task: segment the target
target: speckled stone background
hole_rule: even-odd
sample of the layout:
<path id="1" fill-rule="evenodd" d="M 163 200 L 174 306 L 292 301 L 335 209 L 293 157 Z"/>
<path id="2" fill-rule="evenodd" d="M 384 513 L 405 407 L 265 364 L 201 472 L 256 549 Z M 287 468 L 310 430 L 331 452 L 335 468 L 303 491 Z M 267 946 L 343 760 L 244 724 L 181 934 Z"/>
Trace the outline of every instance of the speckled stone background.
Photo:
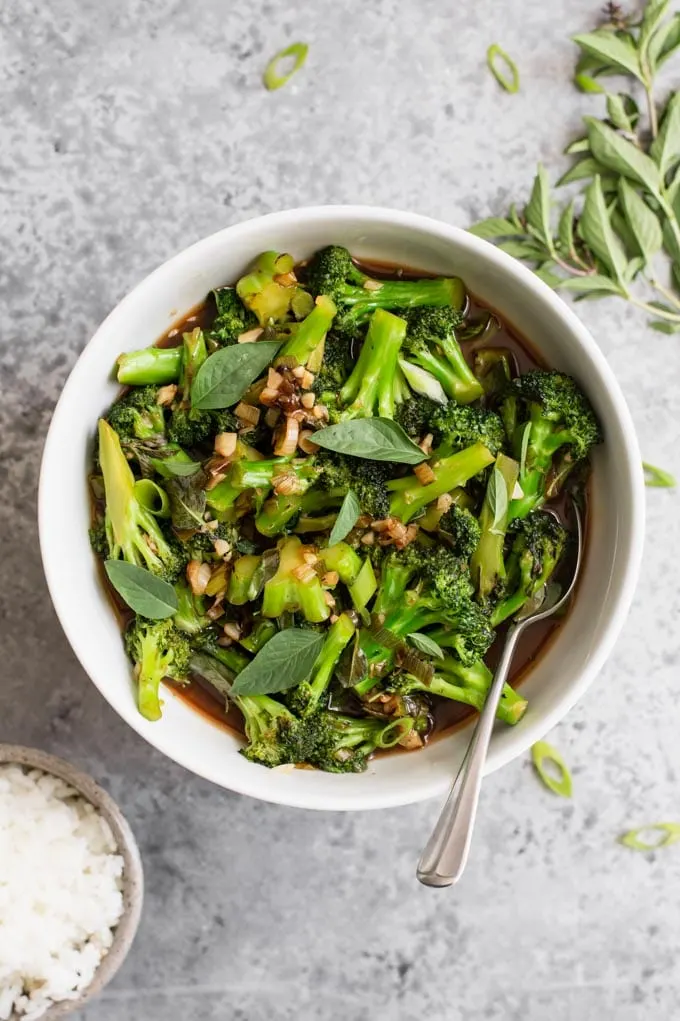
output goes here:
<path id="1" fill-rule="evenodd" d="M 678 818 L 680 613 L 678 493 L 648 490 L 648 538 L 642 578 L 628 625 L 598 684 L 552 735 L 575 772 L 574 802 L 556 800 L 536 782 L 526 761 L 518 761 L 486 782 L 473 857 L 464 882 L 454 891 L 432 891 L 416 884 L 413 867 L 437 804 L 355 816 L 290 811 L 232 795 L 196 779 L 152 750 L 114 715 L 79 668 L 60 631 L 45 589 L 37 546 L 35 502 L 41 447 L 54 402 L 75 359 L 102 318 L 137 281 L 173 253 L 213 230 L 253 215 L 302 203 L 365 202 L 416 210 L 465 226 L 525 195 L 538 158 L 557 175 L 563 147 L 599 100 L 577 94 L 569 84 L 574 52 L 566 37 L 593 24 L 600 0 L 480 0 L 459 4 L 433 0 L 304 0 L 296 5 L 220 0 L 5 0 L 0 6 L 0 448 L 2 460 L 0 587 L 1 639 L 0 740 L 37 745 L 87 767 L 120 801 L 142 844 L 148 887 L 145 916 L 134 951 L 110 989 L 78 1016 L 79 1021 L 214 1021 L 413 1019 L 436 1021 L 636 1021 L 676 1017 L 680 979 L 680 849 L 641 857 L 615 844 L 621 830 L 651 820 Z M 648 331 L 643 317 L 613 300 L 579 307 L 625 388 L 647 458 L 680 473 L 680 340 Z M 260 84 L 261 69 L 273 52 L 297 38 L 310 41 L 309 64 L 285 90 L 269 95 Z M 514 98 L 501 92 L 484 67 L 485 47 L 497 39 L 520 60 L 523 92 Z"/>

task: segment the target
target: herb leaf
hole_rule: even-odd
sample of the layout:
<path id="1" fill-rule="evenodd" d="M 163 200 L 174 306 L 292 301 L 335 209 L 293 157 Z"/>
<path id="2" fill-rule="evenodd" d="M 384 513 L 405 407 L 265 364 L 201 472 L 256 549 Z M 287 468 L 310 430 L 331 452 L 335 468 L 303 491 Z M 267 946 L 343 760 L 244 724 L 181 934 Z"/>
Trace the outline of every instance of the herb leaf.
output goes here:
<path id="1" fill-rule="evenodd" d="M 177 596 L 172 585 L 157 577 L 147 570 L 125 561 L 108 559 L 104 563 L 105 571 L 112 586 L 135 613 L 150 619 L 165 619 L 176 613 L 178 606 Z"/>
<path id="2" fill-rule="evenodd" d="M 578 292 L 586 294 L 593 293 L 606 293 L 623 295 L 625 293 L 620 285 L 610 278 L 599 274 L 596 274 L 587 276 L 567 278 L 560 281 L 559 289 L 574 292 Z"/>
<path id="3" fill-rule="evenodd" d="M 658 850 L 672 845 L 680 840 L 680 823 L 665 823 L 661 822 L 647 825 L 630 831 L 624 834 L 619 838 L 619 842 L 625 846 L 636 851 L 649 852 Z M 646 835 L 650 836 L 655 835 L 657 839 L 648 842 L 642 838 Z"/>
<path id="4" fill-rule="evenodd" d="M 623 247 L 612 229 L 599 175 L 598 174 L 586 190 L 584 208 L 579 223 L 579 233 L 588 246 L 613 274 L 622 285 L 627 262 Z"/>
<path id="5" fill-rule="evenodd" d="M 561 187 L 580 180 L 589 179 L 593 177 L 597 174 L 606 175 L 606 168 L 591 156 L 589 156 L 577 161 L 557 182 L 557 186 Z"/>
<path id="6" fill-rule="evenodd" d="M 490 529 L 491 534 L 501 535 L 505 533 L 503 527 L 507 516 L 509 497 L 507 484 L 503 472 L 495 465 L 487 487 L 487 497 L 493 518 Z"/>
<path id="7" fill-rule="evenodd" d="M 414 647 L 424 654 L 437 659 L 444 659 L 444 653 L 440 646 L 430 637 L 421 633 L 412 633 L 407 635 L 408 639 Z"/>
<path id="8" fill-rule="evenodd" d="M 550 218 L 550 183 L 544 167 L 539 163 L 538 172 L 535 178 L 529 202 L 526 208 L 526 218 L 529 225 L 551 253 L 554 249 Z"/>
<path id="9" fill-rule="evenodd" d="M 621 37 L 609 31 L 603 29 L 574 36 L 573 41 L 587 54 L 595 58 L 608 68 L 633 75 L 640 80 L 642 79 L 638 56 L 635 46 L 628 37 Z"/>
<path id="10" fill-rule="evenodd" d="M 639 194 L 624 177 L 619 182 L 619 199 L 626 219 L 645 262 L 650 262 L 656 253 L 661 250 L 663 243 L 662 230 L 658 218 Z"/>
<path id="11" fill-rule="evenodd" d="M 272 361 L 280 346 L 280 342 L 260 341 L 254 343 L 235 345 L 220 349 L 208 357 L 196 374 L 191 391 L 191 403 L 193 408 L 201 410 L 213 410 L 227 408 L 237 403 L 250 385 Z"/>
<path id="12" fill-rule="evenodd" d="M 314 432 L 313 442 L 326 449 L 352 456 L 375 460 L 415 465 L 425 460 L 426 456 L 397 423 L 389 419 L 378 418 L 352 419 Z"/>
<path id="13" fill-rule="evenodd" d="M 284 691 L 305 681 L 311 673 L 324 641 L 324 635 L 307 629 L 289 628 L 274 635 L 258 653 L 255 657 L 236 677 L 232 686 L 232 693 L 240 695 L 262 695 Z"/>
<path id="14" fill-rule="evenodd" d="M 171 519 L 174 527 L 180 530 L 195 529 L 203 526 L 207 499 L 206 492 L 201 488 L 195 485 L 193 477 L 188 478 L 179 478 L 168 481 L 166 488 L 170 502 Z"/>
<path id="15" fill-rule="evenodd" d="M 677 484 L 675 477 L 670 473 L 663 469 L 645 462 L 643 462 L 643 468 L 645 475 L 645 482 L 646 486 L 654 488 L 674 488 Z"/>
<path id="16" fill-rule="evenodd" d="M 567 798 L 572 797 L 572 781 L 570 772 L 560 753 L 546 741 L 539 741 L 532 746 L 531 751 L 532 761 L 537 774 L 550 791 L 558 795 Z M 546 766 L 547 762 L 555 767 L 560 776 L 556 777 L 547 771 Z"/>
<path id="17" fill-rule="evenodd" d="M 195 475 L 200 469 L 202 465 L 198 462 L 181 460 L 174 457 L 166 458 L 150 458 L 150 461 L 158 473 L 164 477 L 169 477 L 186 478 Z"/>
<path id="18" fill-rule="evenodd" d="M 488 240 L 492 240 L 498 237 L 503 237 L 522 236 L 524 233 L 522 226 L 514 223 L 507 219 L 499 217 L 492 217 L 479 222 L 471 228 L 469 232 L 481 238 Z"/>
<path id="19" fill-rule="evenodd" d="M 358 500 L 355 494 L 350 489 L 345 496 L 327 542 L 330 547 L 343 540 L 353 528 L 361 513 L 361 508 Z"/>
<path id="20" fill-rule="evenodd" d="M 667 172 L 680 160 L 680 92 L 672 95 L 666 107 L 659 132 L 650 149 L 650 154 L 659 167 L 662 177 L 666 176 Z"/>
<path id="21" fill-rule="evenodd" d="M 608 125 L 591 117 L 586 117 L 589 141 L 594 157 L 605 167 L 646 187 L 651 194 L 658 198 L 660 192 L 661 178 L 659 168 L 652 159 Z"/>

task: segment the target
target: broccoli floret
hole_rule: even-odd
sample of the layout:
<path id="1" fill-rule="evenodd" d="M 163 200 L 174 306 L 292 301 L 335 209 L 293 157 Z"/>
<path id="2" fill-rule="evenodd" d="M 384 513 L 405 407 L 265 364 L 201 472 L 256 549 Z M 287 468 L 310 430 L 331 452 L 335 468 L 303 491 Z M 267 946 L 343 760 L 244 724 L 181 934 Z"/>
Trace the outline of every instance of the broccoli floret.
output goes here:
<path id="1" fill-rule="evenodd" d="M 601 442 L 602 435 L 599 423 L 589 402 L 571 376 L 554 371 L 542 371 L 536 370 L 516 378 L 510 383 L 503 407 L 503 417 L 511 442 L 514 456 L 521 464 L 519 483 L 524 495 L 511 501 L 510 520 L 524 517 L 543 503 L 551 476 L 559 476 L 563 483 L 571 468 L 588 456 L 593 446 Z"/>
<path id="2" fill-rule="evenodd" d="M 309 268 L 309 282 L 312 293 L 316 295 L 326 295 L 334 301 L 340 312 L 336 321 L 338 328 L 352 334 L 377 309 L 403 309 L 419 306 L 449 306 L 460 309 L 465 304 L 465 292 L 462 282 L 457 278 L 434 278 L 413 280 L 383 281 L 372 280 L 355 265 L 348 250 L 339 246 L 329 246 L 315 253 Z"/>
<path id="3" fill-rule="evenodd" d="M 344 384 L 351 373 L 354 364 L 352 356 L 353 345 L 344 334 L 334 332 L 332 328 L 326 335 L 323 352 L 323 358 L 320 369 L 316 374 L 312 389 L 321 400 L 326 393 L 332 395 L 337 394 Z"/>
<path id="4" fill-rule="evenodd" d="M 190 559 L 211 561 L 221 559 L 221 554 L 216 553 L 215 542 L 219 540 L 228 543 L 232 550 L 239 552 L 252 552 L 255 545 L 242 538 L 236 525 L 228 522 L 218 522 L 214 528 L 207 527 L 203 530 L 195 532 L 183 541 Z M 211 525 L 216 523 L 210 521 Z"/>
<path id="5" fill-rule="evenodd" d="M 423 692 L 468 705 L 480 712 L 483 708 L 493 677 L 488 668 L 481 660 L 471 666 L 465 666 L 452 657 L 447 657 L 443 660 L 437 660 L 437 672 L 429 683 L 420 680 L 407 673 L 399 673 L 390 678 L 387 690 L 403 695 Z M 516 724 L 523 716 L 527 705 L 527 701 L 506 684 L 504 686 L 497 714 L 498 719 L 510 725 Z"/>
<path id="6" fill-rule="evenodd" d="M 163 436 L 165 428 L 164 410 L 157 402 L 157 388 L 153 386 L 133 387 L 112 405 L 107 416 L 107 421 L 116 432 L 122 441 L 137 439 L 150 439 Z"/>
<path id="7" fill-rule="evenodd" d="M 461 404 L 468 404 L 480 398 L 483 393 L 483 387 L 465 360 L 456 337 L 456 330 L 462 323 L 463 317 L 454 307 L 413 309 L 407 313 L 408 328 L 403 349 L 420 366 L 432 374 L 449 397 Z"/>
<path id="8" fill-rule="evenodd" d="M 496 606 L 492 615 L 492 622 L 495 627 L 521 610 L 523 606 L 537 594 L 549 580 L 564 554 L 567 545 L 568 533 L 551 514 L 538 511 L 517 522 L 515 528 L 515 535 L 506 565 L 505 593 L 502 599 Z"/>
<path id="9" fill-rule="evenodd" d="M 382 462 L 323 451 L 316 456 L 316 464 L 320 471 L 317 487 L 342 499 L 350 489 L 354 492 L 363 511 L 375 519 L 385 518 L 389 513 L 389 494 L 386 487 L 390 477 L 390 462 Z"/>
<path id="10" fill-rule="evenodd" d="M 236 287 L 237 294 L 248 310 L 252 312 L 261 326 L 266 327 L 272 322 L 276 323 L 283 322 L 289 314 L 293 299 L 298 291 L 298 286 L 293 273 L 295 260 L 288 254 L 280 254 L 274 251 L 267 251 L 258 256 L 248 273 L 238 280 Z"/>
<path id="11" fill-rule="evenodd" d="M 422 512 L 426 506 L 445 494 L 465 485 L 468 481 L 484 470 L 495 459 L 492 453 L 481 441 L 476 443 L 454 454 L 432 460 L 429 465 L 435 478 L 428 483 L 423 483 L 413 474 L 391 481 L 386 487 L 391 491 L 390 510 L 391 515 L 397 517 L 405 524 Z"/>
<path id="12" fill-rule="evenodd" d="M 404 742 L 414 727 L 414 720 L 409 716 L 385 720 L 377 718 L 354 718 L 330 712 L 322 712 L 314 715 L 306 724 L 307 740 L 307 761 L 323 770 L 331 772 L 363 772 L 367 767 L 369 758 L 376 750 L 387 749 Z"/>
<path id="13" fill-rule="evenodd" d="M 103 560 L 108 559 L 110 546 L 105 520 L 101 519 L 92 525 L 89 531 L 90 544 L 93 551 L 97 556 Z"/>
<path id="14" fill-rule="evenodd" d="M 464 406 L 449 402 L 446 406 L 437 405 L 429 416 L 428 429 L 433 432 L 437 446 L 436 456 L 445 456 L 463 449 L 477 442 L 483 443 L 495 456 L 507 447 L 507 439 L 502 420 L 495 412 L 475 407 Z"/>
<path id="15" fill-rule="evenodd" d="M 402 402 L 396 409 L 395 419 L 412 439 L 420 439 L 434 429 L 432 422 L 433 415 L 442 408 L 440 404 L 423 396 L 416 398 L 412 397 Z"/>
<path id="16" fill-rule="evenodd" d="M 479 521 L 470 511 L 453 503 L 447 512 L 443 514 L 438 523 L 438 529 L 451 537 L 455 553 L 459 556 L 469 560 L 477 548 L 481 537 L 481 527 Z"/>
<path id="17" fill-rule="evenodd" d="M 173 618 L 176 627 L 187 635 L 195 635 L 209 626 L 211 622 L 206 613 L 204 597 L 194 595 L 188 585 L 183 581 L 178 581 L 175 586 L 178 604 L 178 608 Z"/>
<path id="18" fill-rule="evenodd" d="M 207 334 L 209 340 L 220 346 L 229 346 L 238 342 L 238 336 L 258 326 L 257 318 L 251 310 L 245 307 L 239 298 L 234 287 L 222 287 L 214 289 L 211 293 L 215 303 L 216 315 Z"/>
<path id="19" fill-rule="evenodd" d="M 99 454 L 104 482 L 106 505 L 105 518 L 109 549 L 109 556 L 113 559 L 122 559 L 147 569 L 168 581 L 174 582 L 184 569 L 187 561 L 186 552 L 177 539 L 165 534 L 154 515 L 141 504 L 135 492 L 135 480 L 116 433 L 105 420 L 101 419 L 99 423 Z"/>
<path id="20" fill-rule="evenodd" d="M 212 416 L 210 412 L 180 406 L 172 410 L 168 427 L 168 436 L 170 440 L 182 447 L 193 448 L 197 447 L 209 440 L 213 432 Z"/>
<path id="21" fill-rule="evenodd" d="M 398 356 L 406 331 L 406 324 L 404 320 L 383 309 L 379 309 L 372 314 L 366 336 L 354 368 L 339 393 L 339 400 L 342 410 L 336 411 L 333 417 L 339 421 L 360 417 L 370 417 L 377 415 L 386 418 L 394 418 L 397 402 L 395 390 L 395 379 L 398 368 Z"/>
<path id="22" fill-rule="evenodd" d="M 326 620 L 330 614 L 330 609 L 326 601 L 319 577 L 312 566 L 303 557 L 306 551 L 299 538 L 290 535 L 279 543 L 279 566 L 274 576 L 265 583 L 262 608 L 263 617 L 276 618 L 287 612 L 301 612 L 306 621 L 317 623 Z"/>
<path id="23" fill-rule="evenodd" d="M 166 677 L 182 682 L 187 680 L 191 650 L 188 640 L 177 628 L 171 620 L 153 621 L 137 616 L 125 634 L 126 651 L 135 665 L 135 674 L 138 690 L 138 705 L 140 713 L 151 722 L 161 718 L 161 704 L 159 696 L 160 683 Z"/>

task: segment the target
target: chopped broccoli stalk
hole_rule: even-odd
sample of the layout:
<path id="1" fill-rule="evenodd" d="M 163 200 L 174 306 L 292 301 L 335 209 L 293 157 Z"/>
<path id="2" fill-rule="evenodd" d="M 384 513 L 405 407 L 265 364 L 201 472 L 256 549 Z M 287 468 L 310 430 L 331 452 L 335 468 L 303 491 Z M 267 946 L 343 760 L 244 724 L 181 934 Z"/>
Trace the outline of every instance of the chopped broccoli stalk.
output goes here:
<path id="1" fill-rule="evenodd" d="M 354 263 L 348 250 L 340 246 L 329 246 L 316 253 L 310 265 L 309 276 L 310 288 L 315 295 L 326 295 L 334 301 L 340 311 L 339 327 L 351 333 L 377 309 L 403 309 L 420 306 L 447 306 L 462 309 L 466 300 L 465 290 L 461 280 L 457 278 L 432 278 L 412 280 L 384 281 L 374 280 L 359 270 Z"/>
<path id="2" fill-rule="evenodd" d="M 194 595 L 188 585 L 182 581 L 178 581 L 175 586 L 178 603 L 178 609 L 173 618 L 176 627 L 181 631 L 189 635 L 195 635 L 210 625 L 210 620 L 206 615 L 203 597 Z"/>
<path id="3" fill-rule="evenodd" d="M 351 617 L 346 613 L 342 613 L 329 629 L 320 653 L 314 666 L 310 680 L 299 685 L 294 691 L 291 707 L 305 716 L 315 711 L 326 698 L 328 689 L 341 654 L 355 633 L 355 625 Z"/>
<path id="4" fill-rule="evenodd" d="M 126 650 L 134 664 L 138 690 L 138 705 L 140 713 L 148 720 L 155 721 L 161 718 L 160 683 L 166 677 L 182 682 L 187 680 L 191 650 L 188 640 L 174 625 L 171 620 L 152 621 L 137 616 L 125 635 Z"/>
<path id="5" fill-rule="evenodd" d="M 398 365 L 398 356 L 406 331 L 406 324 L 404 320 L 382 309 L 378 309 L 371 318 L 367 334 L 353 371 L 340 391 L 340 402 L 347 407 L 339 414 L 342 420 L 358 417 L 370 417 L 377 414 L 387 418 L 394 418 L 395 411 L 394 378 Z"/>
<path id="6" fill-rule="evenodd" d="M 343 491 L 329 490 L 322 490 L 315 488 L 299 495 L 285 495 L 273 496 L 266 500 L 255 521 L 258 532 L 269 537 L 296 530 L 302 516 L 340 506 L 344 495 Z M 303 530 L 311 531 L 318 530 L 317 526 L 313 525 Z"/>
<path id="7" fill-rule="evenodd" d="M 555 371 L 542 371 L 536 370 L 514 379 L 510 385 L 503 410 L 506 428 L 511 439 L 514 455 L 521 465 L 520 484 L 524 496 L 512 500 L 510 507 L 510 519 L 522 518 L 543 504 L 550 475 L 559 475 L 562 482 L 574 465 L 586 458 L 593 447 L 601 441 L 600 426 L 588 400 L 571 377 Z"/>
<path id="8" fill-rule="evenodd" d="M 279 352 L 278 357 L 294 358 L 299 365 L 306 365 L 311 356 L 325 337 L 331 325 L 336 312 L 335 306 L 331 299 L 325 296 L 321 296 L 316 299 L 316 305 L 306 318 L 295 327 L 292 335 Z"/>
<path id="9" fill-rule="evenodd" d="M 349 593 L 353 604 L 356 609 L 361 612 L 365 609 L 375 593 L 378 586 L 372 563 L 367 557 L 355 579 L 349 586 Z"/>
<path id="10" fill-rule="evenodd" d="M 207 358 L 208 354 L 204 334 L 200 328 L 196 327 L 193 331 L 183 333 L 183 358 L 180 382 L 184 393 L 185 399 L 189 399 L 192 384 L 198 371 Z"/>
<path id="11" fill-rule="evenodd" d="M 428 685 L 409 675 L 398 675 L 390 685 L 390 689 L 400 694 L 411 694 L 415 692 L 424 692 L 468 705 L 480 712 L 483 709 L 493 676 L 482 660 L 470 667 L 465 667 L 453 658 L 448 657 L 443 661 L 437 661 L 437 673 Z M 514 726 L 522 717 L 528 703 L 506 683 L 497 712 L 497 719 Z"/>
<path id="12" fill-rule="evenodd" d="M 506 391 L 512 376 L 511 360 L 512 356 L 508 349 L 482 348 L 475 353 L 474 370 L 476 375 L 483 387 L 486 400 L 492 400 L 498 398 Z"/>
<path id="13" fill-rule="evenodd" d="M 262 589 L 264 581 L 264 567 L 261 555 L 247 554 L 238 558 L 235 562 L 229 580 L 227 595 L 227 601 L 233 605 L 243 605 L 257 599 Z"/>
<path id="14" fill-rule="evenodd" d="M 256 316 L 242 304 L 234 287 L 223 287 L 212 290 L 212 295 L 214 299 L 216 308 L 216 315 L 208 333 L 208 339 L 222 346 L 229 346 L 237 343 L 240 335 L 254 328 L 258 325 Z"/>
<path id="15" fill-rule="evenodd" d="M 255 654 L 276 634 L 277 628 L 274 622 L 270 620 L 256 619 L 248 636 L 241 638 L 239 643 L 249 652 Z"/>
<path id="16" fill-rule="evenodd" d="M 362 566 L 362 559 L 350 545 L 344 542 L 340 542 L 331 546 L 319 550 L 319 557 L 326 571 L 336 571 L 342 583 L 348 586 L 355 582 Z"/>
<path id="17" fill-rule="evenodd" d="M 316 516 L 301 514 L 294 526 L 293 531 L 299 535 L 324 532 L 329 532 L 332 528 L 337 518 L 337 513 L 329 513 L 324 515 Z"/>
<path id="18" fill-rule="evenodd" d="M 301 612 L 307 621 L 316 623 L 326 620 L 330 614 L 330 608 L 326 602 L 320 580 L 313 567 L 304 560 L 305 549 L 298 537 L 292 536 L 282 540 L 279 546 L 280 559 L 278 568 L 274 576 L 265 583 L 262 610 L 263 617 L 278 618 L 286 612 Z"/>
<path id="19" fill-rule="evenodd" d="M 106 420 L 124 442 L 139 440 L 158 440 L 164 437 L 165 427 L 164 410 L 157 402 L 157 390 L 152 385 L 134 388 L 116 401 L 110 409 Z"/>
<path id="20" fill-rule="evenodd" d="M 518 522 L 517 530 L 505 568 L 506 579 L 503 597 L 493 610 L 492 623 L 494 627 L 518 613 L 527 602 L 535 597 L 552 576 L 565 551 L 567 543 L 567 532 L 550 513 L 543 513 L 539 511 L 532 514 Z"/>
<path id="21" fill-rule="evenodd" d="M 519 470 L 518 462 L 500 453 L 490 476 L 480 516 L 481 536 L 471 560 L 471 572 L 479 599 L 484 603 L 490 599 L 496 598 L 502 589 L 505 576 L 505 567 L 503 554 L 505 538 L 509 520 L 509 509 Z"/>
<path id="22" fill-rule="evenodd" d="M 389 483 L 387 488 L 394 491 L 390 503 L 390 513 L 406 524 L 440 496 L 462 486 L 472 478 L 477 475 L 495 459 L 489 449 L 481 443 L 477 443 L 457 453 L 430 463 L 434 476 L 434 481 L 428 484 L 422 484 L 414 475 L 406 486 Z"/>
<path id="23" fill-rule="evenodd" d="M 178 381 L 182 370 L 183 354 L 182 347 L 162 348 L 156 346 L 120 354 L 117 360 L 117 379 L 119 383 L 127 385 L 161 385 Z"/>
<path id="24" fill-rule="evenodd" d="M 165 536 L 153 514 L 145 508 L 136 495 L 135 480 L 116 433 L 104 419 L 100 419 L 98 430 L 100 460 L 104 482 L 106 502 L 105 522 L 109 548 L 109 556 L 113 559 L 123 559 L 146 569 L 170 582 L 174 582 L 186 565 L 186 555 L 179 542 Z"/>
<path id="25" fill-rule="evenodd" d="M 460 404 L 469 404 L 482 397 L 483 387 L 465 360 L 456 336 L 456 330 L 461 324 L 462 318 L 455 308 L 442 308 L 412 309 L 407 315 L 408 329 L 404 343 L 404 349 L 417 364 L 434 376 L 448 396 Z"/>
<path id="26" fill-rule="evenodd" d="M 236 289 L 238 296 L 244 304 L 256 316 L 260 326 L 267 326 L 271 321 L 278 322 L 283 321 L 290 311 L 292 299 L 297 292 L 297 285 L 293 276 L 294 260 L 290 255 L 273 252 L 265 252 L 258 257 L 250 271 L 237 282 Z"/>

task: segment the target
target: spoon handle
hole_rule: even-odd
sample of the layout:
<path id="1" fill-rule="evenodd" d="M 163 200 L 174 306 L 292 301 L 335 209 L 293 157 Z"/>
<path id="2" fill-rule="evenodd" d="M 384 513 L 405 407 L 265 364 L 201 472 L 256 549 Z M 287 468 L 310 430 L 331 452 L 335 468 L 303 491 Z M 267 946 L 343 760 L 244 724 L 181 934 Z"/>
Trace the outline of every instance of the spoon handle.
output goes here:
<path id="1" fill-rule="evenodd" d="M 507 631 L 506 642 L 483 709 L 480 715 L 471 740 L 446 802 L 418 864 L 417 879 L 427 886 L 444 887 L 455 884 L 463 873 L 469 853 L 486 758 L 498 707 L 522 625 L 514 624 Z"/>

